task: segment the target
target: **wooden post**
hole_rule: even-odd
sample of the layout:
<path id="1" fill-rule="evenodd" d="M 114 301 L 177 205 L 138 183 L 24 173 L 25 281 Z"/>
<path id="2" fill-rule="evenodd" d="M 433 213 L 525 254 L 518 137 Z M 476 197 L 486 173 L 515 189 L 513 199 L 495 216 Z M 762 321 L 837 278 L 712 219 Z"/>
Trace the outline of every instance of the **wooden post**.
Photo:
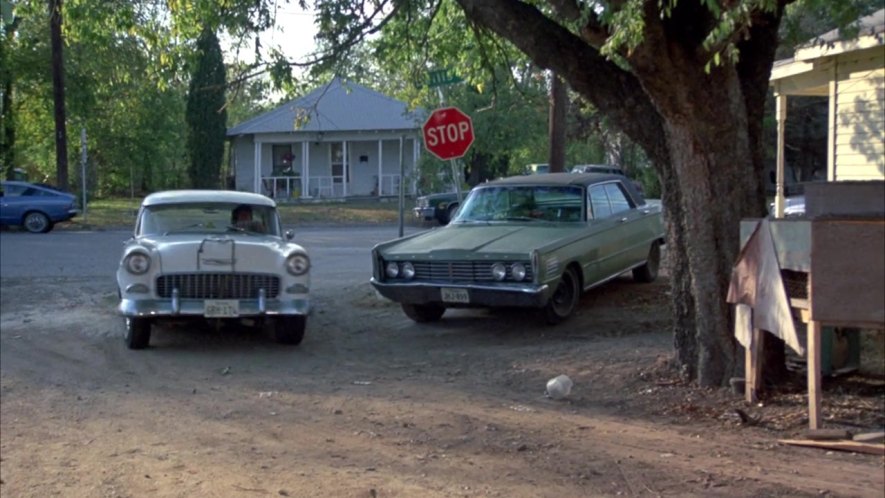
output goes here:
<path id="1" fill-rule="evenodd" d="M 745 372 L 746 376 L 745 383 L 745 398 L 748 403 L 755 403 L 758 399 L 758 393 L 761 389 L 762 383 L 762 362 L 761 362 L 763 346 L 762 341 L 762 330 L 754 328 L 750 340 L 750 347 L 746 349 L 745 358 Z"/>
<path id="2" fill-rule="evenodd" d="M 809 428 L 813 430 L 820 428 L 821 390 L 821 328 L 820 322 L 813 320 L 809 320 L 807 324 L 807 372 L 808 394 L 809 418 Z"/>
<path id="3" fill-rule="evenodd" d="M 775 218 L 784 218 L 785 200 L 785 190 L 784 188 L 785 178 L 784 166 L 785 156 L 784 150 L 785 146 L 785 125 L 787 110 L 787 104 L 786 95 L 778 93 L 776 95 L 777 144 L 776 165 L 776 184 L 775 207 Z"/>

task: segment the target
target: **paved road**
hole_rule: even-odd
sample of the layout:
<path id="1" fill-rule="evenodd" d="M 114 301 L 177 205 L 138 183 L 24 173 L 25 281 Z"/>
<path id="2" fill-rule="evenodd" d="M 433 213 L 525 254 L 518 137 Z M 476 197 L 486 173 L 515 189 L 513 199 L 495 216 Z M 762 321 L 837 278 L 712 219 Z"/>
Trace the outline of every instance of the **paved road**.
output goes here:
<path id="1" fill-rule="evenodd" d="M 123 244 L 130 236 L 130 231 L 73 231 L 55 230 L 46 234 L 33 234 L 16 231 L 0 231 L 0 278 L 45 277 L 107 277 L 112 283 Z M 398 228 L 394 225 L 385 226 L 329 227 L 295 228 L 295 241 L 304 246 L 311 257 L 313 265 L 313 286 L 334 286 L 368 280 L 371 272 L 370 252 L 375 243 L 398 237 Z M 419 229 L 407 227 L 405 233 L 413 233 Z"/>

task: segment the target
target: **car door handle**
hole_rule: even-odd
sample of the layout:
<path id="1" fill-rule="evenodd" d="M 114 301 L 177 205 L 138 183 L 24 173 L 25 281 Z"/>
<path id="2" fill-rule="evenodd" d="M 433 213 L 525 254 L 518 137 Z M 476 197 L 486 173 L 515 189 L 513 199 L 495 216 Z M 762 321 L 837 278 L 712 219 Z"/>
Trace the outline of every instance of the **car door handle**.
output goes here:
<path id="1" fill-rule="evenodd" d="M 626 217 L 622 217 L 624 218 L 620 218 L 619 222 L 622 223 L 624 223 L 628 221 L 628 218 Z"/>

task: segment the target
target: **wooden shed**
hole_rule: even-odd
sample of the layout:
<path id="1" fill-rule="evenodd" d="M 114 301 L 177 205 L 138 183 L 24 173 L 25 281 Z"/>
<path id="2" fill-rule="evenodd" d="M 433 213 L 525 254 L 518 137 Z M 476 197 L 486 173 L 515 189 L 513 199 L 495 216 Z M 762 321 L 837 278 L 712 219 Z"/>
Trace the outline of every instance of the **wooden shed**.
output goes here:
<path id="1" fill-rule="evenodd" d="M 821 328 L 827 326 L 885 330 L 885 8 L 857 21 L 858 32 L 845 37 L 838 29 L 828 32 L 797 48 L 792 58 L 775 62 L 770 78 L 777 104 L 778 141 L 775 219 L 742 221 L 742 250 L 732 275 L 728 301 L 736 304 L 736 337 L 746 349 L 746 399 L 754 402 L 760 382 L 760 330 L 769 330 L 807 358 L 809 428 L 818 429 L 821 424 Z M 827 182 L 805 183 L 803 213 L 784 219 L 784 129 L 788 96 L 826 96 L 829 104 L 827 135 Z M 806 326 L 804 348 L 791 316 L 798 314 Z"/>

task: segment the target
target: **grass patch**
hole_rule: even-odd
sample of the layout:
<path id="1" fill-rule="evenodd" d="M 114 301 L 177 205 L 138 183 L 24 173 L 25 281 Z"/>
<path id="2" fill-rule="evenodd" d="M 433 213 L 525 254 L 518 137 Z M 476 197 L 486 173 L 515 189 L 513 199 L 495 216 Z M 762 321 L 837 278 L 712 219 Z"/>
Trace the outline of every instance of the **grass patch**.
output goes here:
<path id="1" fill-rule="evenodd" d="M 385 202 L 374 200 L 357 200 L 344 202 L 319 202 L 284 204 L 277 205 L 283 225 L 324 224 L 349 224 L 396 223 L 399 218 L 398 204 L 396 200 Z M 71 227 L 133 227 L 135 220 L 135 216 L 142 199 L 112 198 L 110 199 L 98 199 L 89 201 L 85 218 L 82 214 L 70 223 Z M 411 222 L 413 201 L 406 199 L 404 215 L 406 222 Z"/>
<path id="2" fill-rule="evenodd" d="M 71 224 L 78 225 L 82 225 L 94 227 L 116 227 L 120 226 L 133 227 L 138 208 L 142 199 L 138 198 L 134 199 L 124 198 L 112 198 L 110 199 L 97 199 L 88 201 L 86 213 L 84 218 L 83 213 L 73 219 Z"/>
<path id="3" fill-rule="evenodd" d="M 341 224 L 354 223 L 387 223 L 399 221 L 398 202 L 358 201 L 348 202 L 311 203 L 285 204 L 278 206 L 282 222 L 287 225 L 297 225 L 301 223 L 337 223 Z M 405 208 L 406 214 L 410 214 L 411 204 L 407 201 Z"/>

